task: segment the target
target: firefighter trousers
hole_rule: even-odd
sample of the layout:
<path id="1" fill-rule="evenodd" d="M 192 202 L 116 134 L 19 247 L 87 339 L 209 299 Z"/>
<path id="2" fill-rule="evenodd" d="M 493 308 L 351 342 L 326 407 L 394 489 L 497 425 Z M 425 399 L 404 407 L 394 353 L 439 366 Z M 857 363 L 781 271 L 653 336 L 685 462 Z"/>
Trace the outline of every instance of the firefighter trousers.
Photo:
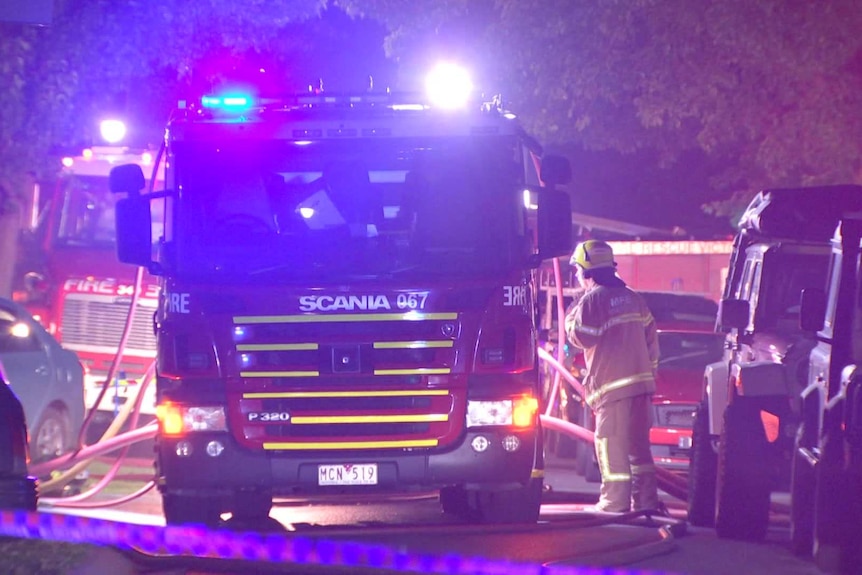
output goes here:
<path id="1" fill-rule="evenodd" d="M 595 448 L 602 479 L 598 508 L 603 511 L 616 512 L 657 508 L 659 503 L 655 467 L 651 452 L 649 435 L 652 422 L 652 404 L 650 395 L 637 395 L 601 405 L 596 411 Z"/>

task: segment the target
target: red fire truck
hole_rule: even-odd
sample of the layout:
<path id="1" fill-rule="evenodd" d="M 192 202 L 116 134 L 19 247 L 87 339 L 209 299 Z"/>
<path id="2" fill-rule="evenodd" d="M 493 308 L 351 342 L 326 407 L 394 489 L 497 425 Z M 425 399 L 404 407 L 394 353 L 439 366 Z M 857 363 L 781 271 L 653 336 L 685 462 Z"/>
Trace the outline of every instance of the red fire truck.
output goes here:
<path id="1" fill-rule="evenodd" d="M 116 261 L 115 254 L 114 210 L 116 198 L 108 190 L 108 174 L 117 165 L 133 163 L 152 173 L 155 155 L 147 151 L 136 151 L 123 147 L 94 147 L 83 150 L 80 155 L 62 158 L 61 177 L 47 196 L 40 199 L 39 187 L 34 187 L 33 214 L 29 230 L 22 245 L 15 299 L 26 306 L 66 348 L 76 352 L 85 368 L 86 407 L 93 407 L 117 353 L 136 288 L 136 267 Z M 138 382 L 155 357 L 155 338 L 152 327 L 159 285 L 146 274 L 138 288 L 133 318 L 120 363 L 99 408 L 108 411 L 117 410 L 118 404 Z M 144 402 L 144 411 L 153 411 L 153 400 Z"/>
<path id="2" fill-rule="evenodd" d="M 235 93 L 182 103 L 167 127 L 165 143 L 166 189 L 140 194 L 145 183 L 138 165 L 113 170 L 112 191 L 126 193 L 117 203 L 118 259 L 141 265 L 162 279 L 157 320 L 157 474 L 167 523 L 218 523 L 225 512 L 240 520 L 266 521 L 274 497 L 316 492 L 358 493 L 439 489 L 443 511 L 486 522 L 536 521 L 539 512 L 544 463 L 538 414 L 537 293 L 534 274 L 542 260 L 570 252 L 572 227 L 569 194 L 555 187 L 571 178 L 567 160 L 543 152 L 498 101 L 449 109 L 410 95 L 365 93 L 353 96 L 310 94 L 259 100 Z M 154 235 L 150 221 L 153 209 L 164 214 Z"/>

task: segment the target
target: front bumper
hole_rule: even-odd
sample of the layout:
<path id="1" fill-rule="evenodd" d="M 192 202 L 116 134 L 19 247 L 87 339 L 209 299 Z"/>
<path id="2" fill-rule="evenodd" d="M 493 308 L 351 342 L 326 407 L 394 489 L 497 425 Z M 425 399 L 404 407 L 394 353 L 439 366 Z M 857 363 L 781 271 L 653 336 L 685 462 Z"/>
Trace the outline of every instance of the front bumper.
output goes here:
<path id="1" fill-rule="evenodd" d="M 341 492 L 347 490 L 398 492 L 436 489 L 446 485 L 485 486 L 496 489 L 526 485 L 531 477 L 541 474 L 541 453 L 537 454 L 540 443 L 535 429 L 513 432 L 508 429 L 469 430 L 460 442 L 449 449 L 433 449 L 313 452 L 281 451 L 254 452 L 239 446 L 228 433 L 202 433 L 179 437 L 158 436 L 156 444 L 161 489 L 214 492 L 256 489 L 270 490 L 276 497 L 305 493 Z M 318 486 L 318 464 L 357 464 L 377 463 L 377 485 L 347 486 Z M 516 435 L 520 441 L 520 447 L 512 452 L 503 449 L 504 435 Z M 216 439 L 225 447 L 219 456 L 208 456 L 206 446 Z M 481 452 L 473 450 L 471 443 L 479 434 L 488 439 L 488 448 Z M 188 442 L 188 455 L 177 456 L 177 444 L 182 441 Z"/>
<path id="2" fill-rule="evenodd" d="M 650 441 L 653 458 L 656 465 L 662 468 L 675 471 L 687 471 L 690 463 L 690 452 L 692 441 L 692 430 L 688 429 L 653 427 L 650 431 Z"/>

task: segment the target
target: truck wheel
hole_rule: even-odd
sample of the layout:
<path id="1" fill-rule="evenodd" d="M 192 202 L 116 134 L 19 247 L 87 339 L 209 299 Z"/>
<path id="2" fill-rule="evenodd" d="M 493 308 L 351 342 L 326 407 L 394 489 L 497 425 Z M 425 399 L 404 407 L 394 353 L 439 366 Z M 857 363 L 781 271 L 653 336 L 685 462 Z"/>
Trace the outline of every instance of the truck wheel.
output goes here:
<path id="1" fill-rule="evenodd" d="M 538 521 L 540 512 L 543 481 L 539 477 L 530 480 L 526 486 L 519 489 L 502 491 L 476 491 L 468 494 L 468 499 L 471 517 L 483 523 L 534 523 Z"/>
<path id="2" fill-rule="evenodd" d="M 717 535 L 722 538 L 749 541 L 762 541 L 765 537 L 769 523 L 770 495 L 768 445 L 761 422 L 759 404 L 746 398 L 737 397 L 727 406 L 724 416 L 724 428 L 720 439 L 716 524 Z"/>
<path id="3" fill-rule="evenodd" d="M 601 475 L 596 457 L 594 443 L 583 442 L 582 449 L 579 450 L 575 467 L 576 473 L 584 477 L 587 482 L 593 483 L 597 483 L 601 481 Z M 592 431 L 595 429 L 595 417 L 591 409 L 587 406 L 582 406 L 583 420 L 583 427 Z"/>
<path id="4" fill-rule="evenodd" d="M 792 457 L 791 488 L 791 547 L 794 554 L 806 557 L 811 556 L 813 550 L 814 532 L 816 469 L 812 466 L 799 454 L 797 445 Z"/>
<path id="5" fill-rule="evenodd" d="M 584 475 L 586 481 L 590 483 L 601 483 L 601 474 L 595 452 L 595 450 L 592 445 L 588 445 L 589 449 L 585 449 L 586 453 L 586 465 Z"/>
<path id="6" fill-rule="evenodd" d="M 221 511 L 219 498 L 200 496 L 192 496 L 162 493 L 162 503 L 166 524 L 170 525 L 189 524 L 199 524 L 209 527 L 215 527 L 219 525 Z"/>
<path id="7" fill-rule="evenodd" d="M 556 432 L 556 440 L 553 452 L 557 457 L 565 459 L 577 459 L 586 446 L 582 440 L 561 432 Z M 562 392 L 567 397 L 565 410 L 561 410 L 560 417 L 565 421 L 578 425 L 582 425 L 583 417 L 583 409 L 581 403 L 577 401 L 574 393 L 570 386 L 567 382 L 562 382 Z"/>
<path id="8" fill-rule="evenodd" d="M 714 527 L 715 519 L 717 471 L 717 457 L 709 431 L 709 419 L 708 407 L 706 403 L 701 403 L 696 410 L 693 425 L 689 469 L 687 484 L 688 489 L 687 498 L 687 514 L 688 522 L 695 526 L 706 527 Z"/>

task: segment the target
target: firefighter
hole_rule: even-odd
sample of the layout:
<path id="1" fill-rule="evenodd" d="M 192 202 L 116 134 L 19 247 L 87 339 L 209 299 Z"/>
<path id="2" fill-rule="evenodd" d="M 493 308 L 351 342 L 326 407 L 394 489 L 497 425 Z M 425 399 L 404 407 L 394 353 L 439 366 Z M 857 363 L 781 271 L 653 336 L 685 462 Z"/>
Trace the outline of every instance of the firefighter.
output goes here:
<path id="1" fill-rule="evenodd" d="M 652 395 L 656 390 L 655 377 L 659 354 L 655 321 L 643 298 L 630 289 L 617 274 L 612 248 L 608 243 L 597 240 L 588 240 L 576 246 L 569 263 L 576 268 L 578 281 L 587 292 L 565 318 L 566 334 L 573 345 L 584 350 L 587 375 L 584 382 L 586 401 L 595 413 L 595 448 L 601 474 L 600 498 L 595 510 L 609 512 L 621 512 L 659 509 L 655 468 L 650 448 L 649 434 L 652 421 Z"/>

